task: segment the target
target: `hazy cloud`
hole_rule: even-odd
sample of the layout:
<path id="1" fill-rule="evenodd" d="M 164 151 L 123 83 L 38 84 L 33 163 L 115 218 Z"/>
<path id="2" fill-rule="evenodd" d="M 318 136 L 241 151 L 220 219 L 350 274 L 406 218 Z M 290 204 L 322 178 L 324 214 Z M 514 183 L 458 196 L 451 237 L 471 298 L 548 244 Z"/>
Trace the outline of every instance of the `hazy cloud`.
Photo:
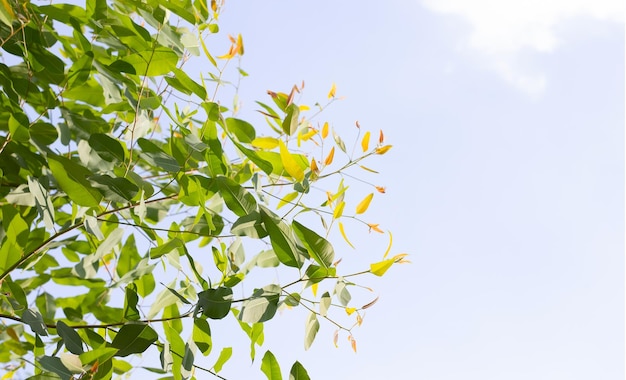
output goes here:
<path id="1" fill-rule="evenodd" d="M 624 0 L 618 0 L 486 0 L 422 0 L 422 4 L 432 11 L 460 16 L 471 25 L 471 32 L 463 43 L 465 47 L 478 51 L 485 56 L 487 65 L 493 69 L 507 81 L 516 87 L 532 95 L 540 94 L 547 83 L 543 73 L 531 73 L 519 64 L 519 55 L 526 52 L 543 53 L 550 52 L 559 47 L 560 41 L 557 26 L 564 21 L 582 17 L 615 22 L 624 22 Z"/>

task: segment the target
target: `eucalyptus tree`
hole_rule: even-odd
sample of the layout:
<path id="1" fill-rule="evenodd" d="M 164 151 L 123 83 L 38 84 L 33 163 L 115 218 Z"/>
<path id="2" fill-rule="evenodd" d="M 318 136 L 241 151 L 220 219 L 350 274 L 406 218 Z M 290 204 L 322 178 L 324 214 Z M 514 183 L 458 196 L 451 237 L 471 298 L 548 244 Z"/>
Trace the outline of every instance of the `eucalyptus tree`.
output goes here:
<path id="1" fill-rule="evenodd" d="M 272 92 L 257 107 L 265 122 L 256 126 L 237 117 L 237 103 L 223 97 L 227 64 L 244 55 L 243 37 L 230 37 L 230 48 L 217 55 L 209 45 L 221 37 L 217 21 L 223 3 L 203 0 L 87 0 L 85 5 L 5 0 L 0 5 L 0 44 L 2 48 L 0 104 L 0 358 L 7 377 L 27 375 L 32 379 L 107 379 L 117 374 L 148 370 L 178 379 L 219 375 L 234 351 L 227 341 L 214 341 L 211 329 L 232 318 L 250 340 L 251 360 L 264 342 L 264 325 L 282 308 L 297 308 L 306 312 L 305 347 L 310 347 L 323 320 L 337 328 L 335 339 L 344 333 L 356 351 L 352 328 L 336 321 L 337 312 L 360 325 L 362 312 L 376 301 L 354 306 L 350 293 L 361 276 L 382 275 L 395 263 L 405 262 L 404 254 L 388 256 L 389 248 L 376 263 L 363 263 L 360 271 L 343 273 L 328 235 L 336 229 L 351 247 L 344 224 L 381 233 L 379 226 L 362 218 L 375 194 L 384 193 L 384 188 L 372 185 L 370 193 L 348 191 L 347 181 L 371 170 L 363 163 L 390 150 L 381 131 L 374 136 L 357 128 L 354 147 L 348 147 L 328 123 L 314 120 L 336 98 L 334 84 L 324 104 L 308 107 L 293 100 L 302 87 Z M 259 369 L 270 379 L 283 378 L 276 356 L 266 347 Z M 141 354 L 155 358 L 148 369 L 133 368 L 128 359 Z M 282 284 L 254 274 L 269 268 L 281 271 Z M 309 377 L 300 362 L 290 363 L 290 376 L 301 380 Z M 185 68 L 203 59 L 197 74 Z M 320 285 L 330 284 L 330 291 L 317 292 Z"/>

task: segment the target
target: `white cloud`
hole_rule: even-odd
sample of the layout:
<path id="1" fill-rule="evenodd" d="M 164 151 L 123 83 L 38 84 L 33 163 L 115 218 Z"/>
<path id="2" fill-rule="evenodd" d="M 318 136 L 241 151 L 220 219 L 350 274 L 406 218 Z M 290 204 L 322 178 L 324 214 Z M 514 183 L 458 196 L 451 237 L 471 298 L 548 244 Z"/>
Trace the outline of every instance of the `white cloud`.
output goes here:
<path id="1" fill-rule="evenodd" d="M 532 95 L 536 95 L 542 92 L 546 84 L 545 76 L 540 73 L 528 73 L 519 63 L 519 55 L 526 52 L 545 53 L 551 52 L 561 44 L 556 27 L 564 21 L 576 18 L 590 18 L 615 22 L 624 22 L 624 0 L 443 0 L 421 0 L 426 7 L 437 12 L 457 15 L 466 20 L 471 26 L 471 32 L 465 42 L 467 47 L 481 52 L 487 59 L 488 65 L 514 86 Z"/>

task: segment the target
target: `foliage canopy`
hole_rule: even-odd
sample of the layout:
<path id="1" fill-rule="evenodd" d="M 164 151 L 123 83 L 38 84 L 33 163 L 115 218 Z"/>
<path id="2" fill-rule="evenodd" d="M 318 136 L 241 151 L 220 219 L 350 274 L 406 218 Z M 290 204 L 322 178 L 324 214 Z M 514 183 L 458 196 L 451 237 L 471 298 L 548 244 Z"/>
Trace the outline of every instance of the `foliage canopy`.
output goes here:
<path id="1" fill-rule="evenodd" d="M 351 247 L 342 221 L 352 221 L 382 233 L 378 226 L 360 220 L 380 186 L 354 203 L 354 212 L 348 212 L 347 186 L 342 179 L 335 191 L 321 191 L 327 178 L 355 178 L 347 171 L 366 169 L 362 161 L 390 150 L 381 131 L 377 143 L 370 144 L 370 132 L 365 132 L 351 150 L 327 122 L 314 124 L 312 120 L 325 107 L 317 104 L 314 110 L 294 102 L 303 85 L 285 93 L 269 91 L 268 101 L 257 103 L 268 124 L 261 128 L 237 117 L 237 102 L 230 110 L 221 103 L 218 90 L 229 84 L 223 77 L 226 65 L 244 54 L 242 36 L 232 37 L 229 50 L 221 56 L 213 55 L 206 41 L 219 32 L 217 21 L 222 4 L 217 1 L 87 0 L 85 6 L 53 2 L 47 5 L 5 0 L 0 5 L 0 42 L 4 59 L 0 66 L 0 321 L 0 361 L 8 374 L 29 373 L 32 379 L 105 379 L 134 370 L 127 359 L 145 352 L 160 358 L 160 367 L 147 370 L 181 379 L 209 373 L 217 377 L 234 351 L 226 342 L 213 342 L 211 328 L 225 318 L 234 318 L 249 339 L 252 361 L 264 340 L 263 327 L 282 308 L 303 308 L 307 314 L 304 348 L 311 346 L 323 319 L 330 322 L 356 346 L 351 330 L 332 319 L 336 310 L 361 321 L 360 311 L 373 305 L 353 306 L 349 290 L 360 275 L 383 275 L 394 263 L 403 262 L 405 254 L 387 257 L 355 273 L 342 273 L 328 235 L 335 227 Z M 261 360 L 260 370 L 270 379 L 282 379 L 277 357 L 267 349 Z M 269 267 L 282 267 L 288 282 L 278 283 L 255 273 Z M 192 76 L 185 68 L 191 59 L 205 59 L 208 70 Z M 307 379 L 309 374 L 297 361 L 290 368 L 290 378 Z M 318 285 L 332 283 L 332 289 L 318 296 Z M 327 97 L 330 105 L 336 98 L 334 84 Z"/>

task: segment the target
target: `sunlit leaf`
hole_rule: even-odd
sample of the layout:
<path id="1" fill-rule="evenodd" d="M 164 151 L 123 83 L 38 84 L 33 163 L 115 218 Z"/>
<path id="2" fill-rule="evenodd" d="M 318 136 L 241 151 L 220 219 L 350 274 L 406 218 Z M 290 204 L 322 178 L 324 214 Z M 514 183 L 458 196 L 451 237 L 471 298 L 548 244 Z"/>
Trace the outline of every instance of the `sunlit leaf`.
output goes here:
<path id="1" fill-rule="evenodd" d="M 352 243 L 351 243 L 347 237 L 346 233 L 345 232 L 344 225 L 340 222 L 338 223 L 340 232 L 342 236 L 346 242 L 350 247 L 355 248 Z"/>
<path id="2" fill-rule="evenodd" d="M 295 160 L 282 140 L 279 141 L 280 153 L 280 157 L 283 165 L 288 174 L 299 182 L 304 179 L 304 172 L 302 168 Z"/>
<path id="3" fill-rule="evenodd" d="M 244 322 L 249 323 L 265 322 L 271 319 L 275 315 L 281 290 L 279 286 L 275 285 L 270 285 L 260 289 L 256 289 L 253 293 L 251 297 L 243 302 L 241 307 L 241 311 L 239 314 L 239 319 Z"/>
<path id="4" fill-rule="evenodd" d="M 345 205 L 345 201 L 341 201 L 336 207 L 334 211 L 333 212 L 333 218 L 336 219 L 340 218 L 342 216 Z"/>
<path id="5" fill-rule="evenodd" d="M 368 150 L 369 146 L 370 132 L 368 131 L 364 134 L 361 144 L 363 152 L 365 152 Z"/>
<path id="6" fill-rule="evenodd" d="M 337 84 L 333 83 L 327 97 L 330 99 L 331 98 L 335 97 L 336 91 L 336 85 Z"/>
<path id="7" fill-rule="evenodd" d="M 382 155 L 389 151 L 392 147 L 392 145 L 384 145 L 386 146 L 377 147 L 375 151 L 377 155 Z"/>
<path id="8" fill-rule="evenodd" d="M 292 224 L 293 230 L 307 249 L 310 256 L 323 267 L 330 267 L 334 258 L 334 250 L 331 244 L 325 239 L 312 230 L 306 227 L 297 221 L 294 220 Z"/>
<path id="9" fill-rule="evenodd" d="M 232 354 L 232 347 L 225 347 L 221 351 L 217 360 L 213 367 L 213 368 L 216 372 L 220 372 L 222 369 L 224 364 L 231 358 Z"/>
<path id="10" fill-rule="evenodd" d="M 212 347 L 212 341 L 211 330 L 208 322 L 204 319 L 198 318 L 194 318 L 194 323 L 192 336 L 194 342 L 203 355 L 206 356 L 210 354 Z"/>
<path id="11" fill-rule="evenodd" d="M 284 206 L 284 205 L 289 204 L 296 198 L 297 198 L 300 193 L 296 192 L 293 192 L 289 193 L 282 198 L 281 198 L 276 207 L 278 209 L 279 209 Z"/>
<path id="12" fill-rule="evenodd" d="M 321 297 L 319 306 L 320 310 L 319 311 L 320 315 L 325 317 L 327 315 L 329 308 L 331 304 L 331 298 L 329 293 L 325 292 Z"/>
<path id="13" fill-rule="evenodd" d="M 276 148 L 279 144 L 279 140 L 275 138 L 269 137 L 256 137 L 251 143 L 252 146 L 263 149 L 268 149 L 270 150 Z"/>
<path id="14" fill-rule="evenodd" d="M 383 276 L 386 271 L 394 264 L 394 259 L 388 259 L 380 262 L 374 263 L 370 265 L 370 271 L 371 273 L 376 275 L 377 276 Z"/>
<path id="15" fill-rule="evenodd" d="M 308 350 L 312 344 L 319 330 L 320 325 L 318 320 L 316 314 L 312 312 L 309 316 L 306 322 L 305 333 L 305 337 L 304 346 L 305 350 Z"/>
<path id="16" fill-rule="evenodd" d="M 329 153 L 325 159 L 324 161 L 324 165 L 328 166 L 329 165 L 333 162 L 334 155 L 335 149 L 336 148 L 332 147 Z"/>
<path id="17" fill-rule="evenodd" d="M 374 195 L 373 193 L 369 193 L 357 206 L 356 209 L 356 213 L 359 214 L 366 212 Z"/>
<path id="18" fill-rule="evenodd" d="M 261 371 L 266 375 L 268 380 L 282 380 L 281 372 L 279 364 L 274 355 L 268 350 L 265 353 L 262 359 L 261 366 Z"/>

